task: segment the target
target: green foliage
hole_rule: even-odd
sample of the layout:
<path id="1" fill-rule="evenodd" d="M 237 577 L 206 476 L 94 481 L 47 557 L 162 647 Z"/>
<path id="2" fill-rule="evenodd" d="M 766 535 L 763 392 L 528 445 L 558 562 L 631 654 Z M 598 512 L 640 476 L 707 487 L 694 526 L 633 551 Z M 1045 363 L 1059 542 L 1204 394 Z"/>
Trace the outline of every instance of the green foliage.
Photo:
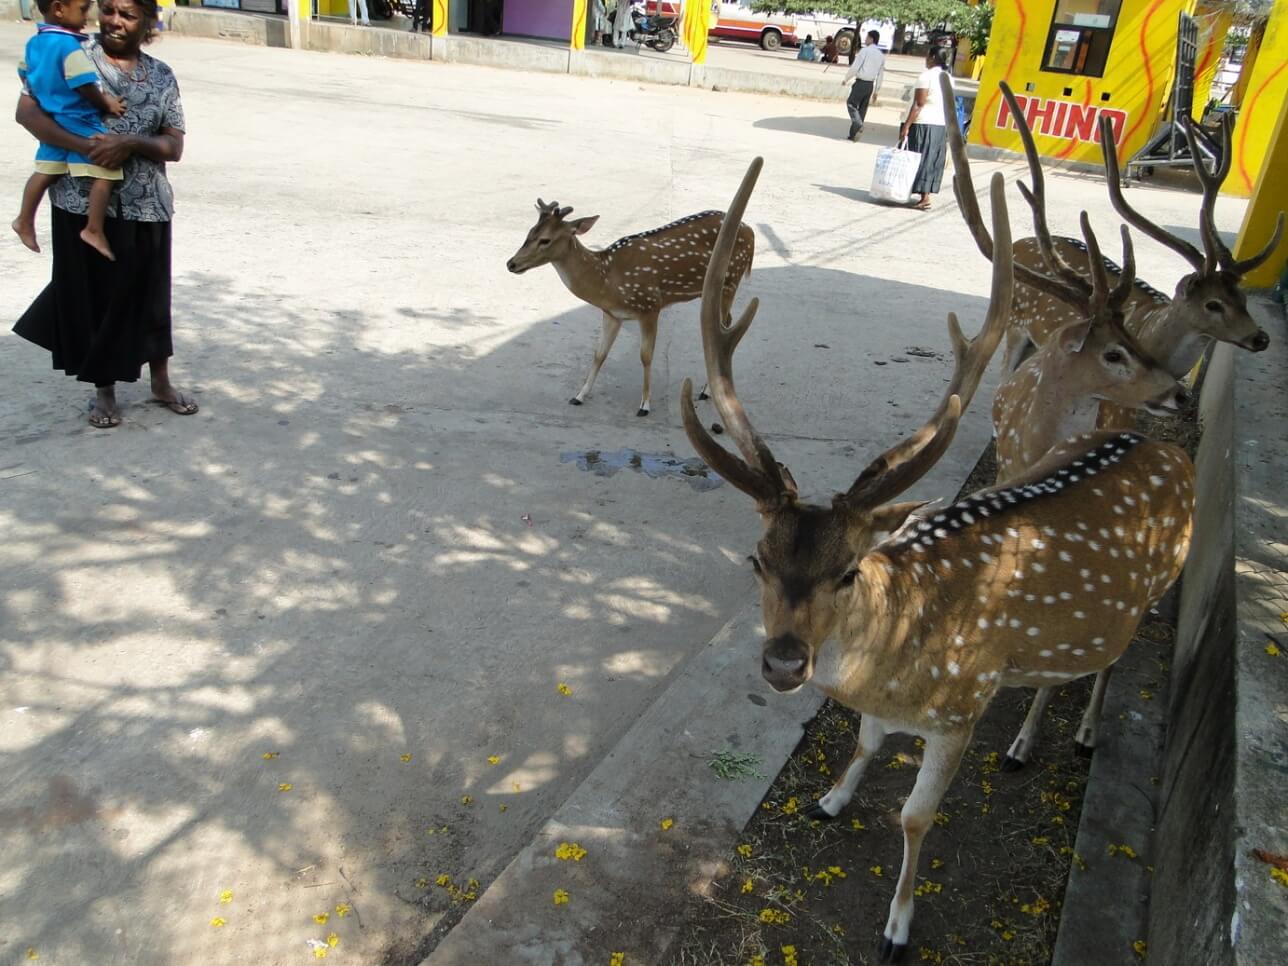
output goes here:
<path id="1" fill-rule="evenodd" d="M 994 13 L 994 6 L 992 0 L 982 0 L 978 5 L 967 7 L 967 11 L 962 18 L 953 21 L 953 25 L 961 37 L 970 41 L 972 58 L 984 55 L 987 51 Z"/>
<path id="2" fill-rule="evenodd" d="M 957 25 L 970 16 L 979 16 L 962 0 L 753 0 L 752 9 L 764 12 L 782 12 L 804 15 L 819 11 L 852 20 L 881 20 L 908 25 L 917 24 L 932 27 L 942 24 Z"/>

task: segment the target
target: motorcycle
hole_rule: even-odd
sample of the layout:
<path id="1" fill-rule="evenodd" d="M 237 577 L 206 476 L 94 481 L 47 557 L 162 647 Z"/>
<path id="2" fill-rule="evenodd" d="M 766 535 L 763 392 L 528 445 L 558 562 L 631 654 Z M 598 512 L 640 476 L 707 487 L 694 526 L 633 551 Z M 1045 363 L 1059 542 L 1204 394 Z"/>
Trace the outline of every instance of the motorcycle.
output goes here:
<path id="1" fill-rule="evenodd" d="M 665 52 L 671 49 L 679 38 L 675 28 L 677 17 L 651 16 L 643 12 L 638 8 L 631 8 L 632 26 L 627 33 L 628 39 L 640 45 L 646 45 L 659 52 Z M 615 19 L 615 14 L 609 19 Z"/>

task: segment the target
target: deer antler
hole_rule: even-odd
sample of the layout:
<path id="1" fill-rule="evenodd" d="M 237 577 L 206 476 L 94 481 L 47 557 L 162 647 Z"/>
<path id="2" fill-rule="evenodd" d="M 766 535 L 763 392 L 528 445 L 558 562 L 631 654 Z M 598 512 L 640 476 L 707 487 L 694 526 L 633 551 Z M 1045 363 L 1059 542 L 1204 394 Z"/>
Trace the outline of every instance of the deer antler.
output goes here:
<path id="1" fill-rule="evenodd" d="M 726 327 L 722 320 L 721 297 L 741 219 L 763 164 L 763 158 L 753 159 L 731 204 L 723 219 L 704 279 L 700 311 L 702 340 L 710 395 L 731 437 L 742 454 L 742 460 L 717 443 L 698 419 L 692 396 L 692 381 L 686 378 L 683 384 L 681 411 L 685 430 L 692 444 L 705 461 L 734 486 L 756 499 L 761 510 L 774 509 L 795 498 L 796 487 L 789 484 L 769 448 L 754 429 L 735 391 L 732 364 L 733 353 L 748 329 L 758 308 L 758 300 L 753 298 L 736 322 Z"/>
<path id="2" fill-rule="evenodd" d="M 944 397 L 932 418 L 915 434 L 879 456 L 862 472 L 842 499 L 855 507 L 876 507 L 891 500 L 916 482 L 937 463 L 953 439 L 962 412 L 969 404 L 1009 322 L 1015 280 L 1009 219 L 1005 197 L 1005 182 L 1001 173 L 994 173 L 990 183 L 993 229 L 998 257 L 992 259 L 993 271 L 989 305 L 984 324 L 976 338 L 969 342 L 963 337 L 955 313 L 948 313 L 948 325 L 955 358 L 954 373 Z"/>
<path id="3" fill-rule="evenodd" d="M 1198 272 L 1205 271 L 1205 258 L 1193 245 L 1146 218 L 1129 205 L 1122 192 L 1120 171 L 1113 136 L 1111 119 L 1102 116 L 1100 138 L 1106 171 L 1106 180 L 1111 202 L 1115 210 L 1130 224 L 1151 238 L 1180 255 Z M 1202 164 L 1199 160 L 1195 165 L 1201 169 Z"/>
<path id="4" fill-rule="evenodd" d="M 1192 119 L 1185 117 L 1183 124 L 1195 171 L 1203 187 L 1203 198 L 1200 210 L 1200 228 L 1205 249 L 1204 272 L 1209 274 L 1219 266 L 1222 270 L 1241 276 L 1264 263 L 1279 245 L 1284 229 L 1284 213 L 1280 212 L 1270 242 L 1259 253 L 1247 259 L 1235 260 L 1231 251 L 1221 239 L 1215 225 L 1214 208 L 1217 195 L 1232 165 L 1232 117 L 1227 114 L 1222 119 L 1222 156 L 1217 171 L 1209 173 L 1202 161 Z"/>
<path id="5" fill-rule="evenodd" d="M 954 112 L 945 111 L 948 142 L 954 163 L 953 190 L 964 219 L 981 253 L 990 261 L 994 260 L 995 246 L 986 226 L 975 191 L 964 138 Z M 1019 281 L 1043 292 L 1067 304 L 1079 307 L 1084 304 L 1088 290 L 1084 279 L 1078 287 L 1070 286 L 1061 279 L 1016 262 L 1012 268 Z M 945 74 L 940 80 L 946 103 L 951 103 L 951 87 Z M 1026 125 L 1023 116 L 1012 108 L 1017 125 Z"/>

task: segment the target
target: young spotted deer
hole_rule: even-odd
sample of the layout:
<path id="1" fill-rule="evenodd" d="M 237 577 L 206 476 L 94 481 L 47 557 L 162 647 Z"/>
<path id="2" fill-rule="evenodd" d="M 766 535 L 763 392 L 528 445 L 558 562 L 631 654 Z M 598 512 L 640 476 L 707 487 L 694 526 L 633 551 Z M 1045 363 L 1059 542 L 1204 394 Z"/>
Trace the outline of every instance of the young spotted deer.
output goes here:
<path id="1" fill-rule="evenodd" d="M 1194 270 L 1177 281 L 1172 298 L 1138 280 L 1124 310 L 1124 325 L 1149 355 L 1157 359 L 1178 379 L 1191 370 L 1213 340 L 1227 342 L 1258 353 L 1269 346 L 1269 335 L 1251 319 L 1240 283 L 1243 275 L 1264 263 L 1275 251 L 1283 234 L 1284 218 L 1282 212 L 1270 242 L 1257 254 L 1244 260 L 1236 260 L 1215 229 L 1213 209 L 1221 186 L 1232 163 L 1232 122 L 1227 114 L 1222 130 L 1222 154 L 1218 169 L 1210 174 L 1203 161 L 1190 119 L 1184 121 L 1195 172 L 1204 188 L 1198 220 L 1204 252 L 1134 210 L 1123 196 L 1119 167 L 1110 124 L 1102 121 L 1101 138 L 1108 190 L 1115 210 L 1131 225 L 1184 258 Z M 1021 286 L 1015 298 L 1013 327 L 1007 339 L 1007 362 L 1013 369 L 1030 345 L 1043 345 L 1057 329 L 1071 320 L 1067 309 L 1046 294 Z M 1085 246 L 1072 238 L 1055 238 L 1056 257 L 1086 275 L 1091 257 Z M 1044 256 L 1036 238 L 1016 241 L 1014 256 L 1017 265 L 1040 265 Z M 1110 260 L 1102 262 L 1111 275 L 1128 274 Z"/>
<path id="2" fill-rule="evenodd" d="M 1001 87 L 1020 132 L 1033 186 L 1018 185 L 1031 210 L 1040 259 L 1026 271 L 1046 275 L 1047 290 L 1058 295 L 1068 321 L 1045 341 L 1041 348 L 1005 378 L 996 392 L 992 412 L 997 458 L 997 483 L 1004 483 L 1033 466 L 1058 443 L 1095 428 L 1102 401 L 1131 409 L 1142 408 L 1157 414 L 1176 412 L 1189 396 L 1183 386 L 1136 342 L 1123 326 L 1124 308 L 1134 289 L 1134 255 L 1128 230 L 1122 227 L 1124 270 L 1112 287 L 1085 210 L 1079 219 L 1087 250 L 1091 252 L 1089 279 L 1062 262 L 1047 226 L 1044 178 L 1034 139 L 1008 85 Z M 964 218 L 986 259 L 995 251 L 980 213 L 964 138 L 955 117 L 948 119 L 947 134 L 954 163 L 954 189 Z"/>
<path id="3" fill-rule="evenodd" d="M 624 321 L 638 320 L 641 330 L 640 358 L 643 368 L 642 400 L 636 416 L 647 416 L 650 411 L 651 368 L 660 311 L 668 305 L 694 300 L 701 294 L 702 277 L 723 213 L 716 211 L 703 211 L 651 230 L 620 238 L 604 250 L 592 251 L 577 239 L 594 225 L 599 216 L 566 220 L 573 209 L 537 199 L 538 219 L 515 255 L 507 263 L 508 270 L 516 275 L 545 264 L 552 264 L 564 284 L 576 297 L 602 310 L 602 328 L 589 374 L 570 404 L 583 405 Z M 751 272 L 755 242 L 752 228 L 740 224 L 731 270 L 722 290 L 726 315 L 742 279 Z"/>
<path id="4" fill-rule="evenodd" d="M 773 689 L 788 693 L 809 682 L 862 715 L 856 755 L 839 781 L 809 814 L 816 818 L 833 818 L 845 806 L 888 732 L 918 733 L 925 741 L 923 761 L 901 815 L 905 853 L 878 956 L 883 963 L 898 959 L 908 947 L 919 850 L 980 717 L 1000 687 L 1057 684 L 1094 672 L 1115 660 L 1129 642 L 1142 612 L 1175 580 L 1188 549 L 1193 499 L 1193 468 L 1182 450 L 1129 433 L 1096 433 L 1070 441 L 1010 485 L 987 490 L 920 520 L 910 515 L 921 503 L 889 503 L 931 468 L 947 447 L 984 362 L 954 334 L 957 366 L 946 396 L 924 428 L 877 458 L 846 491 L 822 506 L 801 501 L 793 478 L 756 432 L 734 389 L 732 355 L 756 314 L 754 299 L 733 325 L 723 325 L 719 298 L 738 225 L 761 165 L 754 161 L 726 217 L 707 270 L 700 316 L 710 395 L 740 455 L 724 450 L 696 416 L 691 380 L 683 384 L 681 409 L 687 434 L 698 453 L 734 486 L 753 498 L 764 529 L 752 560 L 760 585 L 763 621 L 762 674 Z M 995 175 L 991 193 L 997 248 L 986 331 L 1005 323 L 1013 294 L 1002 178 Z M 1076 575 L 1083 569 L 1112 578 L 1108 590 L 1077 591 Z"/>
<path id="5" fill-rule="evenodd" d="M 1010 89 L 1004 82 L 1001 89 L 1014 114 L 1025 150 L 1033 186 L 1018 185 L 1032 211 L 1036 244 L 1041 257 L 1034 271 L 1047 273 L 1070 321 L 1052 333 L 1042 346 L 999 384 L 991 411 L 996 442 L 997 484 L 1007 483 L 1031 469 L 1061 442 L 1098 427 L 1129 426 L 1130 410 L 1142 408 L 1155 414 L 1176 412 L 1189 396 L 1173 374 L 1149 355 L 1123 327 L 1123 308 L 1134 289 L 1134 258 L 1127 227 L 1123 227 L 1124 268 L 1113 288 L 1085 211 L 1080 218 L 1087 249 L 1090 283 L 1060 258 L 1046 223 L 1044 179 L 1033 138 Z M 962 214 L 986 257 L 994 250 L 979 213 L 966 147 L 955 117 L 950 119 L 947 133 L 954 160 L 954 187 Z M 1043 716 L 1052 695 L 1051 687 L 1039 687 L 1020 731 L 1008 751 L 1002 767 L 1009 772 L 1024 767 L 1035 745 Z M 1098 725 L 1112 665 L 1099 672 L 1074 742 L 1079 754 L 1090 754 L 1097 741 Z M 1094 590 L 1094 584 L 1081 574 L 1084 592 Z M 1131 560 L 1136 551 L 1128 549 L 1124 555 Z"/>

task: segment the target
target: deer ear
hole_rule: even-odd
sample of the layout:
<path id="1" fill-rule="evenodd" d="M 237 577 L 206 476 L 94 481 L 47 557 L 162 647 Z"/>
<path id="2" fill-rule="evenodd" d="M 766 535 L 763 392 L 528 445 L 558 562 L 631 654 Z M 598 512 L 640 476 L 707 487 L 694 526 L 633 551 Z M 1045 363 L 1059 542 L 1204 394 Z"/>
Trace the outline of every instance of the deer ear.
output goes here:
<path id="1" fill-rule="evenodd" d="M 589 231 L 601 216 L 590 216 L 578 219 L 570 224 L 574 227 L 574 233 L 578 235 L 584 234 Z"/>
<path id="2" fill-rule="evenodd" d="M 928 501 L 910 501 L 906 502 L 889 504 L 879 507 L 872 511 L 871 516 L 874 529 L 878 531 L 893 534 L 906 524 L 910 516 L 917 510 L 927 505 Z"/>
<path id="3" fill-rule="evenodd" d="M 1059 343 L 1061 350 L 1067 354 L 1075 354 L 1081 352 L 1092 327 L 1092 320 L 1088 319 L 1065 327 L 1059 333 Z"/>

